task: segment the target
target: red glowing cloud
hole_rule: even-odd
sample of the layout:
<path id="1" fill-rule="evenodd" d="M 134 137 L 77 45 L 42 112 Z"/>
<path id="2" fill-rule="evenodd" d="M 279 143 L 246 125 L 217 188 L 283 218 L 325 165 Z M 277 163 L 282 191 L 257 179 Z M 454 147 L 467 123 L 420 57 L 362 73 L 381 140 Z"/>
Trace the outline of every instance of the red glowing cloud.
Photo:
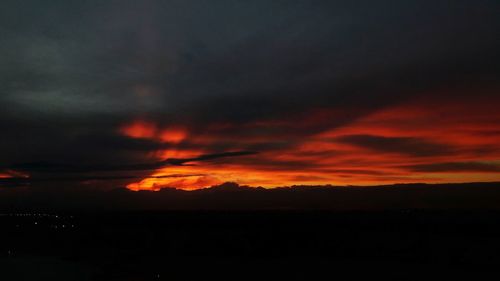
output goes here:
<path id="1" fill-rule="evenodd" d="M 164 129 L 160 132 L 159 137 L 161 141 L 176 144 L 184 140 L 187 136 L 188 135 L 186 130 L 182 128 L 178 127 L 173 127 L 165 129 Z"/>
<path id="2" fill-rule="evenodd" d="M 331 122 L 341 117 L 344 111 L 321 109 L 310 113 L 303 120 L 279 119 L 242 124 L 210 124 L 203 133 L 188 134 L 185 127 L 158 128 L 155 124 L 133 122 L 121 129 L 125 136 L 147 138 L 171 144 L 171 148 L 155 152 L 157 159 L 193 157 L 202 153 L 212 152 L 214 148 L 257 150 L 259 154 L 230 159 L 196 163 L 184 166 L 167 166 L 154 171 L 151 176 L 170 174 L 198 175 L 177 179 L 160 178 L 149 178 L 129 184 L 128 188 L 134 190 L 155 190 L 171 187 L 189 190 L 202 188 L 228 181 L 254 186 L 268 187 L 299 184 L 344 184 L 363 185 L 415 182 L 426 182 L 430 183 L 476 181 L 500 181 L 500 115 L 496 108 L 496 104 L 482 100 L 455 100 L 424 99 L 414 100 L 378 110 L 344 123 Z"/>
<path id="3" fill-rule="evenodd" d="M 124 135 L 133 138 L 153 138 L 157 133 L 157 129 L 155 124 L 148 122 L 140 120 L 136 120 L 138 121 L 133 121 L 132 123 L 126 124 L 120 128 L 120 132 Z"/>
<path id="4" fill-rule="evenodd" d="M 159 128 L 155 123 L 142 120 L 136 120 L 120 127 L 119 132 L 128 137 L 135 138 L 154 139 L 163 142 L 176 144 L 184 140 L 188 136 L 188 132 L 184 127 L 178 126 L 172 126 L 165 128 Z"/>

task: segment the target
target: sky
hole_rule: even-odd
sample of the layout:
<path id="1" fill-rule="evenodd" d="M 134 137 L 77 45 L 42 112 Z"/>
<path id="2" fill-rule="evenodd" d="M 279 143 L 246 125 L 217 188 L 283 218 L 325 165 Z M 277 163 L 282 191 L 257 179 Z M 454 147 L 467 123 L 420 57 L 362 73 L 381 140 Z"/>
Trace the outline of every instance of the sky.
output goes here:
<path id="1" fill-rule="evenodd" d="M 197 1 L 72 1 L 16 1 L 4 0 L 0 13 L 0 186 L 73 186 L 103 189 L 125 187 L 131 190 L 159 190 L 163 188 L 198 189 L 231 181 L 242 185 L 270 187 L 290 185 L 371 185 L 418 182 L 430 183 L 500 181 L 500 19 L 499 1 L 416 1 Z"/>

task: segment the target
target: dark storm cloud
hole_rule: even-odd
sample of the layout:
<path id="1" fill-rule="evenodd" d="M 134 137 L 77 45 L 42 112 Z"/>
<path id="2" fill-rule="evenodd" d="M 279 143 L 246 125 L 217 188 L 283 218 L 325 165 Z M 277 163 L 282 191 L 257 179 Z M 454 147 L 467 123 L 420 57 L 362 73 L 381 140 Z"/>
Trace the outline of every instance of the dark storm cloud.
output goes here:
<path id="1" fill-rule="evenodd" d="M 381 105 L 390 101 L 397 92 L 409 85 L 418 89 L 453 78 L 473 77 L 494 70 L 483 67 L 496 52 L 489 39 L 495 23 L 492 13 L 480 7 L 468 7 L 465 3 L 444 1 L 430 5 L 415 2 L 393 3 L 388 10 L 384 5 L 367 2 L 357 8 L 346 2 L 321 1 L 314 3 L 298 3 L 258 1 L 253 3 L 234 1 L 211 3 L 200 1 L 177 2 L 147 1 L 101 2 L 97 5 L 71 1 L 42 4 L 35 1 L 30 5 L 11 4 L 13 11 L 5 10 L 6 31 L 9 63 L 4 71 L 9 74 L 5 98 L 7 102 L 32 111 L 71 114 L 89 114 L 97 112 L 168 114 L 186 113 L 199 122 L 203 118 L 219 118 L 245 121 L 304 109 L 304 103 L 337 106 L 356 104 L 372 107 L 375 100 Z M 19 21 L 14 12 L 32 16 L 29 21 Z M 141 88 L 150 95 L 144 100 L 134 92 Z M 462 22 L 465 16 L 482 20 Z"/>
<path id="2" fill-rule="evenodd" d="M 60 182 L 73 184 L 83 182 L 94 182 L 107 181 L 130 180 L 138 180 L 146 178 L 149 179 L 181 178 L 187 178 L 191 177 L 206 176 L 203 174 L 170 174 L 172 175 L 152 176 L 141 176 L 125 175 L 103 176 L 99 176 L 95 175 L 91 176 L 68 176 L 38 177 L 32 178 L 20 177 L 4 178 L 0 178 L 0 187 L 4 187 L 11 188 L 22 186 L 28 186 L 34 184 L 47 183 L 51 184 Z"/>
<path id="3" fill-rule="evenodd" d="M 205 154 L 190 158 L 169 158 L 161 162 L 132 164 L 112 165 L 86 165 L 71 163 L 62 164 L 45 162 L 25 163 L 17 164 L 7 167 L 0 167 L 0 173 L 10 174 L 12 177 L 0 178 L 0 187 L 7 187 L 12 188 L 14 187 L 44 184 L 64 183 L 79 184 L 87 182 L 121 182 L 133 180 L 177 178 L 202 177 L 207 176 L 204 174 L 174 174 L 154 176 L 145 174 L 128 175 L 120 174 L 108 174 L 115 172 L 144 172 L 150 171 L 168 166 L 173 166 L 194 165 L 193 162 L 208 162 L 230 157 L 239 157 L 256 154 L 256 152 L 248 151 L 233 151 L 214 154 Z M 26 173 L 31 176 L 23 176 Z"/>
<path id="4" fill-rule="evenodd" d="M 386 137 L 370 135 L 350 135 L 337 138 L 339 142 L 348 144 L 384 153 L 395 153 L 419 157 L 442 155 L 446 155 L 452 153 L 453 149 L 447 145 L 433 142 L 422 138 L 402 137 Z"/>
<path id="5" fill-rule="evenodd" d="M 204 148 L 212 152 L 233 150 L 242 142 L 248 150 L 271 150 L 291 146 L 312 134 L 349 123 L 374 111 L 411 98 L 437 87 L 468 85 L 498 85 L 499 62 L 497 32 L 500 25 L 497 1 L 483 1 L 473 4 L 469 1 L 363 1 L 359 3 L 347 1 L 147 1 L 3 1 L 0 13 L 0 113 L 0 162 L 3 166 L 23 162 L 72 163 L 87 167 L 110 166 L 117 163 L 149 163 L 155 159 L 149 152 L 169 148 L 168 144 L 147 140 L 128 139 L 118 134 L 118 128 L 125 122 L 138 118 L 153 120 L 159 125 L 182 124 L 194 135 L 207 132 L 211 123 L 232 123 L 229 129 L 219 131 L 221 136 L 239 136 L 239 141 L 211 144 Z M 450 148 L 424 140 L 400 138 L 388 139 L 372 136 L 352 136 L 344 140 L 356 145 L 387 152 L 410 153 L 416 157 L 450 152 Z M 316 122 L 300 123 L 319 108 L 333 112 L 331 117 Z M 287 122 L 248 129 L 243 125 L 272 120 L 283 120 Z M 271 136 L 269 142 L 246 144 L 247 137 L 257 135 Z M 442 93 L 452 99 L 465 93 Z M 178 146 L 193 147 L 197 145 L 186 141 Z"/>
<path id="6" fill-rule="evenodd" d="M 165 160 L 164 162 L 173 165 L 183 165 L 190 162 L 201 161 L 210 161 L 222 158 L 233 157 L 251 155 L 257 154 L 257 152 L 251 151 L 237 151 L 235 152 L 228 152 L 213 154 L 207 154 L 192 158 L 170 158 Z"/>
<path id="7" fill-rule="evenodd" d="M 101 165 L 97 164 L 93 165 L 85 165 L 70 163 L 63 164 L 46 162 L 37 162 L 17 164 L 10 166 L 4 168 L 7 170 L 13 170 L 34 173 L 52 173 L 56 174 L 67 173 L 77 173 L 100 172 L 125 171 L 140 171 L 157 169 L 165 166 L 172 165 L 176 166 L 187 165 L 192 162 L 211 161 L 222 158 L 243 156 L 256 154 L 256 152 L 248 151 L 235 151 L 233 152 L 226 152 L 214 154 L 205 154 L 191 158 L 168 158 L 163 161 L 152 163 L 126 164 L 118 165 Z"/>

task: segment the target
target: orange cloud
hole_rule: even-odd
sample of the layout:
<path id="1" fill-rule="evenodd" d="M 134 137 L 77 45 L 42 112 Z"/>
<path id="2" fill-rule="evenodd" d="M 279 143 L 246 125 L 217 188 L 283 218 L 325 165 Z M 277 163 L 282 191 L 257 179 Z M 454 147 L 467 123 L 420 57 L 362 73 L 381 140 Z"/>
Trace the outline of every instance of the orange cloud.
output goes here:
<path id="1" fill-rule="evenodd" d="M 184 140 L 187 136 L 187 130 L 183 128 L 179 127 L 174 127 L 170 128 L 164 129 L 160 132 L 159 137 L 161 141 L 176 144 Z"/>
<path id="2" fill-rule="evenodd" d="M 186 190 L 193 190 L 207 187 L 223 183 L 223 181 L 211 176 L 197 175 L 193 176 L 189 175 L 185 175 L 187 176 L 175 179 L 169 179 L 149 178 L 139 181 L 141 182 L 132 183 L 126 186 L 129 189 L 135 191 L 143 190 L 158 191 L 163 188 L 174 188 Z M 161 177 L 162 173 L 154 174 Z"/>
<path id="3" fill-rule="evenodd" d="M 157 133 L 157 128 L 155 124 L 153 123 L 148 122 L 140 120 L 137 120 L 125 125 L 121 127 L 119 131 L 124 135 L 133 138 L 153 138 Z"/>
<path id="4" fill-rule="evenodd" d="M 176 144 L 184 140 L 188 136 L 188 132 L 186 128 L 179 126 L 172 126 L 165 128 L 160 128 L 155 123 L 142 120 L 135 120 L 131 122 L 126 124 L 125 124 L 119 128 L 119 131 L 122 135 L 133 138 L 140 138 L 156 140 L 161 142 L 165 142 L 169 143 Z"/>
<path id="5" fill-rule="evenodd" d="M 299 184 L 339 184 L 366 185 L 417 182 L 437 183 L 441 182 L 500 181 L 500 115 L 494 103 L 485 101 L 424 99 L 416 100 L 379 110 L 345 123 L 328 126 L 328 119 L 340 117 L 343 112 L 322 109 L 303 120 L 265 120 L 249 124 L 233 124 L 229 123 L 209 125 L 203 133 L 188 135 L 186 129 L 166 128 L 152 134 L 140 133 L 127 135 L 131 137 L 139 135 L 176 144 L 182 142 L 190 144 L 189 149 L 181 146 L 159 151 L 155 154 L 159 159 L 174 158 L 188 158 L 204 153 L 210 153 L 212 147 L 224 147 L 228 149 L 243 149 L 266 148 L 257 155 L 199 163 L 193 166 L 164 167 L 151 174 L 156 177 L 166 173 L 197 174 L 201 176 L 171 179 L 159 178 L 148 178 L 128 185 L 131 190 L 158 190 L 169 186 L 188 190 L 202 188 L 228 181 L 254 186 L 270 187 Z M 318 124 L 326 126 L 323 130 L 306 134 L 299 134 Z M 289 130 L 297 127 L 297 132 L 281 136 L 277 133 L 285 128 Z M 136 126 L 138 132 L 150 132 L 155 126 Z"/>

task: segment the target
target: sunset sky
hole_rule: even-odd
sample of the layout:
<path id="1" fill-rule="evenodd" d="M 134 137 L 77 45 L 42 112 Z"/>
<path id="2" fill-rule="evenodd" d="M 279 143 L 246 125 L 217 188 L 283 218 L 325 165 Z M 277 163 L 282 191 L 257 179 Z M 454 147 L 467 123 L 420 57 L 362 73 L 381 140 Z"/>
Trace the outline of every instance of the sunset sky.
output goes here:
<path id="1" fill-rule="evenodd" d="M 0 16 L 0 187 L 22 184 L 33 186 L 62 185 L 106 189 L 125 187 L 132 190 L 158 190 L 171 187 L 192 190 L 232 181 L 242 185 L 270 187 L 297 185 L 374 185 L 417 182 L 432 183 L 500 181 L 500 4 L 498 0 L 470 1 L 267 1 L 8 1 L 2 1 Z"/>

